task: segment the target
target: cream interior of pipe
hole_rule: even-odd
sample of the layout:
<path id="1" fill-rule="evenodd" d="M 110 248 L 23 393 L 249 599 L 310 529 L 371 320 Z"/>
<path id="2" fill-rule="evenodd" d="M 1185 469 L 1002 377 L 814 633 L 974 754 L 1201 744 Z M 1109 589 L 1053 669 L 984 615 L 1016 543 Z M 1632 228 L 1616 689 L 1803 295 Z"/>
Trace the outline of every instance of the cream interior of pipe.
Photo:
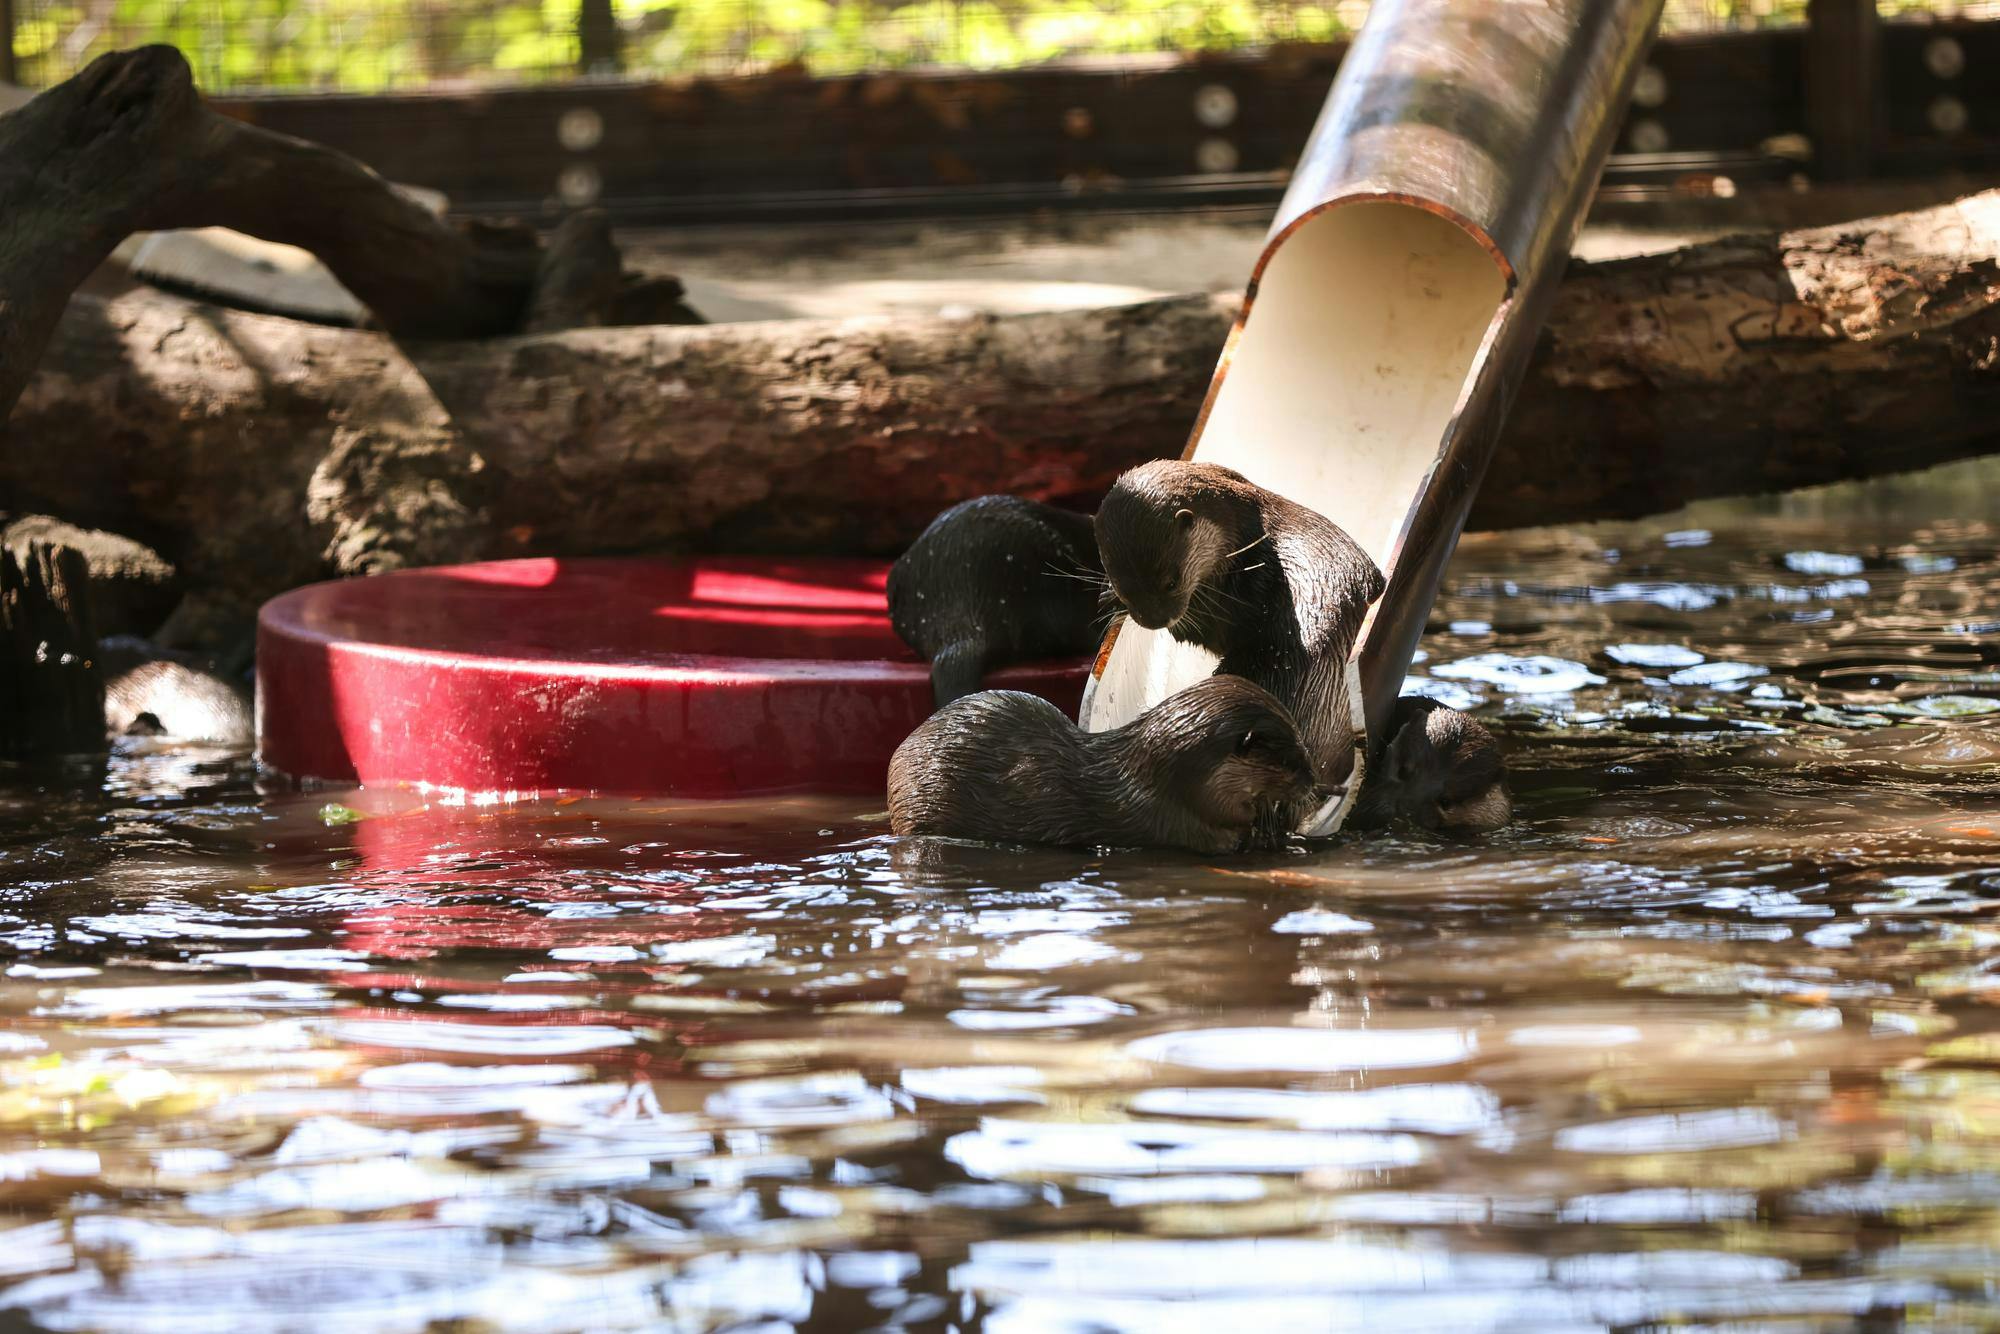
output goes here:
<path id="1" fill-rule="evenodd" d="M 1461 228 L 1418 207 L 1392 202 L 1366 202 L 1328 209 L 1295 229 L 1272 257 L 1193 457 L 1235 468 L 1260 485 L 1316 509 L 1346 529 L 1377 563 L 1385 565 L 1435 460 L 1483 338 L 1505 298 L 1505 281 L 1492 256 Z M 1215 657 L 1173 641 L 1166 632 L 1125 625 L 1102 674 L 1087 690 L 1082 723 L 1092 731 L 1121 725 L 1169 694 L 1214 671 Z"/>

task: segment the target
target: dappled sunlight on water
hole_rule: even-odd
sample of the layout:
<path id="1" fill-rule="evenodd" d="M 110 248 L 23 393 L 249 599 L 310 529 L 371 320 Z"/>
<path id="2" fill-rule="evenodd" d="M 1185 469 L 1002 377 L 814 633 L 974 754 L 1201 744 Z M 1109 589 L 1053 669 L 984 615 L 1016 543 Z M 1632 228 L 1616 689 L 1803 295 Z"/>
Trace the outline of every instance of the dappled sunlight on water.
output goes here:
<path id="1" fill-rule="evenodd" d="M 435 805 L 406 792 L 262 793 L 240 755 L 138 747 L 97 769 L 5 774 L 0 810 L 0 1305 L 53 1330 L 783 1328 L 1564 1330 L 1680 1324 L 1737 1328 L 1990 1328 L 2000 1232 L 2000 540 L 1962 479 L 1600 529 L 1473 538 L 1460 553 L 1412 686 L 1482 712 L 1505 735 L 1522 818 L 1481 844 L 1391 835 L 1242 860 L 895 843 L 879 810 L 823 800 L 701 805 L 593 800 L 482 809 Z"/>

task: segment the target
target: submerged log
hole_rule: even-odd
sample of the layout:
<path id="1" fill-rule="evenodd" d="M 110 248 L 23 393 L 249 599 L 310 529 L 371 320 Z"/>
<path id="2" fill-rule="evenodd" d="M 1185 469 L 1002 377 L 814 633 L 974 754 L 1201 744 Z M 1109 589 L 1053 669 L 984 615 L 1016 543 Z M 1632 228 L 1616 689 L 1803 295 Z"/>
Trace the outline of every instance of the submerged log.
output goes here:
<path id="1" fill-rule="evenodd" d="M 1123 467 L 1180 449 L 1237 306 L 1233 298 L 1190 296 L 1125 307 L 1020 316 L 596 329 L 492 341 L 400 346 L 380 333 L 322 328 L 136 293 L 74 302 L 0 449 L 0 484 L 37 509 L 150 539 L 191 579 L 248 602 L 303 579 L 410 563 L 494 555 L 679 549 L 893 551 L 947 503 L 996 489 L 1087 507 Z M 1917 213 L 1574 268 L 1565 283 L 1471 520 L 1476 529 L 1657 513 L 1705 496 L 1766 491 L 1903 470 L 2000 449 L 2000 193 Z"/>
<path id="2" fill-rule="evenodd" d="M 32 541 L 17 555 L 14 548 L 0 546 L 0 759 L 102 751 L 104 745 L 104 686 L 95 656 L 97 640 L 90 608 L 88 563 L 81 552 L 59 545 Z"/>

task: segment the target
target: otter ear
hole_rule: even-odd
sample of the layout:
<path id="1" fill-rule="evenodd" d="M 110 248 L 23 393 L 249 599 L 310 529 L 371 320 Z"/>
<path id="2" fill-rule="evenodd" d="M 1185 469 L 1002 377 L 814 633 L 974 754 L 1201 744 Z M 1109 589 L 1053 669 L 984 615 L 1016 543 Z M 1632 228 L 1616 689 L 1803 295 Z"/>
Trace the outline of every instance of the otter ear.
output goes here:
<path id="1" fill-rule="evenodd" d="M 1181 527 L 1186 528 L 1191 526 L 1195 517 L 1194 513 L 1190 509 L 1182 508 L 1176 511 L 1175 520 Z"/>

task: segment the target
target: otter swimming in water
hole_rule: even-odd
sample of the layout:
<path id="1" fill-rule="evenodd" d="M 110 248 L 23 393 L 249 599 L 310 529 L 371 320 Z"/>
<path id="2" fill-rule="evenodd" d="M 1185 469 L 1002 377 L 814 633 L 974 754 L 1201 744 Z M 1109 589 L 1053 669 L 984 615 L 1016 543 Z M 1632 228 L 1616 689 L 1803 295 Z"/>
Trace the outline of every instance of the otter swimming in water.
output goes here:
<path id="1" fill-rule="evenodd" d="M 1489 831 L 1506 825 L 1513 811 L 1505 785 L 1505 766 L 1496 739 L 1484 726 L 1467 715 L 1424 697 L 1399 698 L 1389 724 L 1389 740 L 1366 773 L 1353 818 L 1358 827 L 1381 827 L 1402 821 L 1424 828 Z"/>
<path id="2" fill-rule="evenodd" d="M 222 677 L 176 655 L 169 656 L 142 641 L 109 636 L 101 642 L 98 657 L 106 673 L 105 700 L 106 730 L 112 735 L 147 735 L 220 745 L 249 745 L 255 737 L 250 704 L 244 692 Z"/>
<path id="3" fill-rule="evenodd" d="M 1170 697 L 1122 727 L 1099 733 L 1086 733 L 1052 704 L 1024 692 L 986 691 L 958 699 L 935 713 L 898 747 L 890 767 L 889 804 L 893 832 L 1002 842 L 1094 846 L 1172 846 L 1200 852 L 1227 852 L 1281 837 L 1285 827 L 1271 817 L 1303 800 L 1313 789 L 1312 770 L 1289 713 L 1267 691 L 1243 679 L 1216 674 Z"/>
<path id="4" fill-rule="evenodd" d="M 1136 467 L 1117 479 L 1096 515 L 1096 536 L 1110 588 L 1135 623 L 1208 649 L 1221 659 L 1217 672 L 1245 677 L 1266 688 L 1292 712 L 1323 791 L 1341 788 L 1351 769 L 1354 732 L 1346 666 L 1367 609 L 1385 587 L 1382 572 L 1346 532 L 1318 513 L 1259 487 L 1231 468 L 1165 459 Z"/>
<path id="5" fill-rule="evenodd" d="M 892 567 L 886 584 L 890 614 L 895 633 L 930 663 L 935 707 L 978 690 L 989 668 L 1031 659 L 1078 656 L 1095 650 L 1100 633 L 1101 572 L 1091 517 L 1017 497 L 994 495 L 969 500 L 940 513 Z"/>

